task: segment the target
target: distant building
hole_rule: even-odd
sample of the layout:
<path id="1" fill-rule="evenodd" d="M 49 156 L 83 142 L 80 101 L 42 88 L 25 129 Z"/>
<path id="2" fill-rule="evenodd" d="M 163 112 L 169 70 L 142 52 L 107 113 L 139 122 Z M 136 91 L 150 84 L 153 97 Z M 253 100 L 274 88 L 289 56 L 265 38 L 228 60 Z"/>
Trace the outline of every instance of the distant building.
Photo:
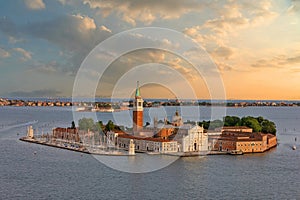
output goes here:
<path id="1" fill-rule="evenodd" d="M 175 126 L 182 126 L 183 125 L 183 121 L 181 116 L 179 114 L 178 110 L 176 110 L 175 114 L 172 119 L 172 125 Z"/>
<path id="2" fill-rule="evenodd" d="M 229 131 L 225 130 L 227 131 L 223 131 L 219 138 L 217 139 L 215 144 L 214 145 L 213 150 L 220 151 L 230 152 L 231 151 L 241 151 L 244 153 L 251 153 L 264 152 L 277 145 L 277 140 L 276 136 L 271 134 L 257 133 L 237 131 Z"/>

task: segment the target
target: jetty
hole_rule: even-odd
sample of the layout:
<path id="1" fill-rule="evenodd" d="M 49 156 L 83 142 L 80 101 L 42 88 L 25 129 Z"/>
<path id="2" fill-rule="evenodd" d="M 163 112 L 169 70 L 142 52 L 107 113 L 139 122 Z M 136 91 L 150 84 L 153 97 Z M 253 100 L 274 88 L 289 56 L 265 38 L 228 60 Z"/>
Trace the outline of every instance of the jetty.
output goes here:
<path id="1" fill-rule="evenodd" d="M 71 140 L 64 140 L 58 139 L 53 137 L 48 134 L 39 135 L 39 136 L 35 135 L 32 126 L 29 126 L 27 130 L 27 134 L 25 137 L 21 137 L 20 140 L 21 141 L 38 144 L 47 146 L 57 148 L 73 151 L 88 154 L 90 154 L 108 156 L 134 156 L 135 154 L 133 149 L 129 152 L 110 147 L 110 148 L 105 147 L 107 146 L 99 145 L 94 145 L 86 143 L 70 141 Z"/>

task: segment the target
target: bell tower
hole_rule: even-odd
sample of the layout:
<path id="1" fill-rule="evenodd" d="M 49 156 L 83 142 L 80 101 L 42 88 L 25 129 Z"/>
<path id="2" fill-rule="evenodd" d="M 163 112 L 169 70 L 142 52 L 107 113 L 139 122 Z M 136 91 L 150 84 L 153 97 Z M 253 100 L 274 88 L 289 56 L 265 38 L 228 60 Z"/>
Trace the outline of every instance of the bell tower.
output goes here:
<path id="1" fill-rule="evenodd" d="M 137 85 L 135 94 L 135 98 L 133 106 L 133 133 L 136 134 L 143 129 L 143 100 L 140 94 L 139 81 L 137 81 Z"/>

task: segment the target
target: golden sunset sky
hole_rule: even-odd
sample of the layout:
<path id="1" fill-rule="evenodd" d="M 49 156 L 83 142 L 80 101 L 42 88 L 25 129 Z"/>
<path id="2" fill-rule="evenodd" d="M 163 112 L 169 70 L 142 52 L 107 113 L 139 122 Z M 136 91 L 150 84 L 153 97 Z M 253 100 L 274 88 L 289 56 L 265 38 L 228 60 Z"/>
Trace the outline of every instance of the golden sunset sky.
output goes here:
<path id="1" fill-rule="evenodd" d="M 87 84 L 83 87 L 89 87 L 89 81 L 99 81 L 95 95 L 101 97 L 131 97 L 136 86 L 136 81 L 140 81 L 142 93 L 146 98 L 198 98 L 202 99 L 217 98 L 223 98 L 212 94 L 210 88 L 214 81 L 207 81 L 207 77 L 217 75 L 219 80 L 223 84 L 226 99 L 249 99 L 300 100 L 300 1 L 296 0 L 289 1 L 279 0 L 230 0 L 216 1 L 194 0 L 17 0 L 15 1 L 0 1 L 0 97 L 71 97 L 73 93 L 73 87 L 79 68 L 84 65 L 84 60 L 90 53 L 98 45 L 116 35 L 136 28 L 155 27 L 173 30 L 186 36 L 191 39 L 202 47 L 215 65 L 216 69 L 208 68 L 202 58 L 203 54 L 194 53 L 193 58 L 203 66 L 204 74 L 197 74 L 189 61 L 171 51 L 165 51 L 154 49 L 134 50 L 115 59 L 101 75 L 97 70 L 91 71 L 84 71 Z M 159 43 L 160 47 L 170 49 L 175 51 L 184 48 L 184 43 L 177 42 L 172 35 L 165 34 L 158 38 L 152 38 L 142 34 L 132 34 L 126 43 L 113 44 L 116 51 L 123 46 L 142 43 L 149 44 Z M 104 53 L 95 62 L 105 62 Z M 103 50 L 109 56 L 116 52 Z M 187 55 L 188 51 L 182 54 Z"/>

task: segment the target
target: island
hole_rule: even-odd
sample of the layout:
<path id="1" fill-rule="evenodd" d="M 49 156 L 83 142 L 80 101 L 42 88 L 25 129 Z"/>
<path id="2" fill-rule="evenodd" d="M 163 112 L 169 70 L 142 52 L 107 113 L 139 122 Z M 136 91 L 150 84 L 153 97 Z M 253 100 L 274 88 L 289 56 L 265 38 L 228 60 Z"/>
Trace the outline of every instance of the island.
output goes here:
<path id="1" fill-rule="evenodd" d="M 275 123 L 261 117 L 254 117 L 250 116 L 241 118 L 234 116 L 227 116 L 220 120 L 196 122 L 188 121 L 184 122 L 182 117 L 177 110 L 169 121 L 169 119 L 158 120 L 156 117 L 153 124 L 148 123 L 144 124 L 143 115 L 144 108 L 139 86 L 137 85 L 132 112 L 132 128 L 125 128 L 115 124 L 110 119 L 105 126 L 101 121 L 95 122 L 90 118 L 83 118 L 78 121 L 78 127 L 72 122 L 70 127 L 64 128 L 58 127 L 53 129 L 51 134 L 34 135 L 32 127 L 28 127 L 27 136 L 20 139 L 24 141 L 30 142 L 92 154 L 109 155 L 135 155 L 135 152 L 151 154 L 164 154 L 178 156 L 192 156 L 222 154 L 240 155 L 246 153 L 261 153 L 277 146 L 276 129 Z"/>

